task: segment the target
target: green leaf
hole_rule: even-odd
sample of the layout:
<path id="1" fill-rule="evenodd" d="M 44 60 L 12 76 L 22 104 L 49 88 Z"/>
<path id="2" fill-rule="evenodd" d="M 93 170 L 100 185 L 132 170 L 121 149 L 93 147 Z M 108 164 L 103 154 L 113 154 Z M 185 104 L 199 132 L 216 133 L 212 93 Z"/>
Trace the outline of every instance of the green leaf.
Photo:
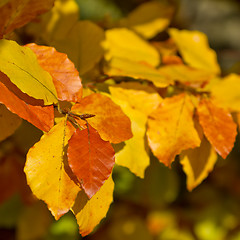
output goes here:
<path id="1" fill-rule="evenodd" d="M 57 98 L 57 94 L 53 83 L 52 78 L 49 73 L 43 70 L 38 63 L 37 59 L 35 55 L 30 48 L 24 47 L 19 46 L 16 42 L 2 39 L 0 42 L 0 70 L 8 76 L 12 83 L 13 83 L 23 92 L 34 98 L 43 100 L 45 105 L 50 105 L 58 102 Z"/>

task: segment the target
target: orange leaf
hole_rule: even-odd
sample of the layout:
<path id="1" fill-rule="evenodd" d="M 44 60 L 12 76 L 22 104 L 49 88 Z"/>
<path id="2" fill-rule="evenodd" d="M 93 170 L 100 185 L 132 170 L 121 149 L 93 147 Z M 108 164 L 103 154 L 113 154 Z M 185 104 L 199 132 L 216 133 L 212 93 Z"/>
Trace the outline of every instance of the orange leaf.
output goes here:
<path id="1" fill-rule="evenodd" d="M 73 106 L 72 109 L 73 112 L 94 114 L 96 116 L 87 120 L 99 133 L 102 139 L 108 141 L 112 143 L 119 143 L 128 139 L 132 137 L 131 127 L 131 123 L 129 119 L 123 112 L 119 106 L 112 101 L 109 97 L 95 93 L 97 94 L 92 94 L 82 99 L 80 103 Z"/>
<path id="2" fill-rule="evenodd" d="M 210 142 L 218 153 L 225 159 L 232 149 L 234 145 L 235 139 L 237 133 L 236 129 L 236 125 L 233 120 L 231 114 L 226 110 L 215 105 L 211 99 L 202 99 L 199 104 L 197 110 L 199 118 L 199 121 L 203 129 L 205 135 Z"/>
<path id="3" fill-rule="evenodd" d="M 6 4 L 1 7 L 0 8 L 1 15 L 0 24 L 0 38 L 6 34 L 10 33 L 12 31 L 16 28 L 18 28 L 24 25 L 33 19 L 38 15 L 43 13 L 51 9 L 52 5 L 53 7 L 54 0 L 40 0 L 42 1 L 36 0 L 8 0 Z"/>
<path id="4" fill-rule="evenodd" d="M 154 154 L 159 160 L 167 166 L 169 166 L 174 159 L 177 154 L 181 153 L 182 150 L 185 150 L 190 148 L 194 148 L 200 145 L 200 140 L 197 132 L 194 127 L 194 123 L 192 118 L 193 114 L 194 107 L 189 96 L 184 94 L 182 94 L 169 98 L 165 99 L 153 113 L 149 116 L 147 133 L 149 145 L 152 150 Z"/>
<path id="5" fill-rule="evenodd" d="M 78 128 L 69 141 L 68 158 L 69 164 L 73 172 L 77 177 L 82 187 L 89 198 L 91 198 L 101 187 L 105 181 L 110 175 L 115 161 L 114 153 L 115 153 L 110 143 L 101 139 L 97 131 L 88 124 L 89 128 L 81 130 L 81 132 Z"/>
<path id="6" fill-rule="evenodd" d="M 35 106 L 28 104 L 17 96 L 12 92 L 0 81 L 0 103 L 2 103 L 12 112 L 31 123 L 43 131 L 49 131 L 54 124 L 54 113 L 53 106 L 47 106 L 43 107 L 39 106 Z M 8 78 L 4 75 L 0 73 L 1 78 Z"/>
<path id="7" fill-rule="evenodd" d="M 54 84 L 57 92 L 58 100 L 66 101 L 79 102 L 82 96 L 82 87 L 81 80 L 79 74 L 74 65 L 68 58 L 66 54 L 58 52 L 52 47 L 39 46 L 33 43 L 31 44 L 25 45 L 30 48 L 36 55 L 40 65 L 45 71 L 49 72 L 53 79 Z"/>

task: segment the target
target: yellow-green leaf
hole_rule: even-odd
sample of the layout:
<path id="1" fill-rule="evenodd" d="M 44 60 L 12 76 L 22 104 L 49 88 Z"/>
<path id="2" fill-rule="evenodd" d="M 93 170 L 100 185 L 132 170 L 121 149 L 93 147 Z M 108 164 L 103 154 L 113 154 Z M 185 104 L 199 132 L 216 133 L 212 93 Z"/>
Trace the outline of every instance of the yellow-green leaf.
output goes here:
<path id="1" fill-rule="evenodd" d="M 106 30 L 106 40 L 102 43 L 106 51 L 105 56 L 106 60 L 110 60 L 115 57 L 128 60 L 135 62 L 140 62 L 148 64 L 152 66 L 157 66 L 160 62 L 160 57 L 156 49 L 147 42 L 139 37 L 138 35 L 131 31 L 125 28 L 118 28 L 114 29 Z"/>
<path id="2" fill-rule="evenodd" d="M 182 164 L 184 172 L 186 173 L 187 177 L 187 187 L 189 191 L 191 191 L 203 181 L 213 169 L 214 166 L 217 160 L 217 155 L 213 148 L 212 148 L 210 143 L 208 142 L 206 138 L 203 138 L 200 146 L 194 149 L 190 149 L 183 152 L 180 156 L 180 163 Z"/>
<path id="3" fill-rule="evenodd" d="M 113 195 L 114 183 L 111 176 L 105 181 L 105 182 L 99 191 L 90 199 L 89 200 L 87 196 L 83 190 L 79 192 L 74 205 L 72 208 L 72 210 L 75 216 L 76 216 L 77 222 L 79 226 L 79 231 L 82 236 L 86 236 L 88 234 L 92 232 L 95 227 L 106 215 L 108 211 L 110 205 L 113 200 Z"/>
<path id="4" fill-rule="evenodd" d="M 234 111 L 239 112 L 240 110 L 240 76 L 236 74 L 231 74 L 225 77 L 226 78 L 221 79 L 214 84 L 210 85 L 210 89 L 213 97 L 220 105 L 221 106 L 226 108 L 231 111 Z"/>
<path id="5" fill-rule="evenodd" d="M 205 34 L 198 31 L 179 30 L 173 28 L 169 30 L 170 37 L 171 36 L 176 43 L 181 54 L 185 62 L 192 67 L 200 69 L 217 74 L 221 73 L 220 72 L 220 68 L 217 62 L 217 56 L 214 50 L 213 50 L 209 47 L 208 40 Z"/>
<path id="6" fill-rule="evenodd" d="M 26 164 L 24 170 L 26 174 L 28 183 L 34 195 L 45 202 L 55 218 L 58 219 L 67 212 L 71 208 L 80 189 L 75 183 L 73 176 L 67 163 L 65 148 L 74 131 L 74 128 L 64 120 L 56 125 L 37 142 L 28 152 Z"/>
<path id="7" fill-rule="evenodd" d="M 130 77 L 134 79 L 136 79 L 147 80 L 153 82 L 155 86 L 163 88 L 164 87 L 166 87 L 172 83 L 172 82 L 173 81 L 168 79 L 164 76 L 157 70 L 151 66 L 142 62 L 138 62 L 127 59 L 116 57 L 112 58 L 108 65 L 105 69 L 105 73 L 110 76 L 123 76 Z"/>
<path id="8" fill-rule="evenodd" d="M 49 73 L 43 70 L 38 63 L 37 59 L 35 55 L 32 50 L 26 47 L 19 46 L 16 42 L 2 39 L 0 42 L 0 70 L 8 76 L 12 83 L 13 83 L 23 92 L 34 98 L 43 100 L 45 105 L 50 105 L 57 102 L 57 94 L 53 83 L 52 78 Z"/>
<path id="9" fill-rule="evenodd" d="M 8 110 L 5 106 L 6 105 L 0 104 L 0 129 L 1 127 L 0 136 L 0 141 L 1 141 L 5 139 L 14 133 L 15 131 L 20 125 L 22 121 L 22 119 L 15 114 L 14 114 Z"/>

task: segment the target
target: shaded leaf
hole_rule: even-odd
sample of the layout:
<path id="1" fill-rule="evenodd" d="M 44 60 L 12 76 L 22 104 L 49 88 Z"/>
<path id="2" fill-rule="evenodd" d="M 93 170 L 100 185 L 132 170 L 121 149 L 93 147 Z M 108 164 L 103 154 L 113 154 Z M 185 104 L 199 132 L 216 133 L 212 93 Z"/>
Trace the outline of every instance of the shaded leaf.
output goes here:
<path id="1" fill-rule="evenodd" d="M 54 85 L 56 89 L 58 98 L 59 100 L 66 101 L 79 102 L 82 96 L 82 86 L 78 71 L 76 70 L 74 65 L 68 58 L 66 54 L 58 52 L 52 47 L 39 46 L 33 43 L 31 44 L 25 45 L 30 48 L 36 55 L 40 65 L 45 71 L 49 72 L 52 77 Z"/>
<path id="2" fill-rule="evenodd" d="M 178 30 L 173 28 L 169 30 L 170 37 L 171 36 L 177 45 L 180 52 L 185 62 L 189 65 L 195 68 L 218 74 L 220 73 L 220 68 L 217 62 L 217 56 L 214 50 L 210 49 L 206 35 L 198 31 Z"/>
<path id="3" fill-rule="evenodd" d="M 240 111 L 240 76 L 235 74 L 231 74 L 218 81 L 210 86 L 210 90 L 213 97 L 218 102 L 220 106 L 227 108 L 230 111 Z"/>
<path id="4" fill-rule="evenodd" d="M 82 236 L 85 236 L 92 232 L 95 227 L 106 215 L 110 205 L 113 200 L 113 195 L 114 183 L 111 176 L 105 181 L 105 182 L 99 191 L 89 200 L 87 196 L 84 191 L 80 191 L 80 192 L 77 197 L 74 205 L 72 209 L 72 210 L 76 217 L 78 225 L 79 225 L 79 231 Z"/>
<path id="5" fill-rule="evenodd" d="M 12 113 L 2 104 L 0 104 L 0 124 L 1 128 L 0 135 L 0 141 L 1 141 L 12 135 L 15 131 L 20 125 L 22 121 L 17 115 Z M 1 90 L 1 86 L 0 88 Z"/>
<path id="6" fill-rule="evenodd" d="M 7 75 L 13 84 L 14 84 L 23 92 L 34 98 L 44 100 L 44 105 L 49 105 L 57 102 L 57 96 L 55 88 L 51 78 L 50 74 L 42 69 L 38 63 L 37 59 L 35 55 L 30 48 L 24 47 L 19 46 L 16 42 L 2 39 L 0 42 L 0 71 Z"/>
<path id="7" fill-rule="evenodd" d="M 24 25 L 33 19 L 38 15 L 43 13 L 49 10 L 53 7 L 54 1 L 55 0 L 45 0 L 41 1 L 35 0 L 8 0 L 2 7 L 2 3 L 0 6 L 1 19 L 0 20 L 0 38 L 6 34 L 10 33 L 11 31 Z"/>
<path id="8" fill-rule="evenodd" d="M 172 81 L 168 79 L 164 76 L 157 70 L 151 66 L 142 62 L 137 62 L 133 61 L 123 58 L 113 57 L 111 60 L 108 64 L 108 65 L 104 70 L 107 75 L 112 76 L 121 76 L 130 77 L 136 79 L 147 80 L 153 82 L 155 86 L 163 88 L 164 87 L 166 87 L 172 83 Z"/>
<path id="9" fill-rule="evenodd" d="M 66 213 L 71 208 L 80 189 L 78 185 L 76 185 L 72 172 L 67 164 L 65 152 L 65 148 L 75 129 L 68 123 L 62 121 L 51 129 L 49 133 L 44 134 L 40 140 L 29 150 L 24 170 L 26 174 L 28 183 L 34 195 L 45 202 L 52 213 L 56 220 Z"/>
<path id="10" fill-rule="evenodd" d="M 132 137 L 131 127 L 131 123 L 129 119 L 123 112 L 119 106 L 112 101 L 109 97 L 96 93 L 88 96 L 82 99 L 80 103 L 76 104 L 72 107 L 72 112 L 74 112 L 82 114 L 87 113 L 96 115 L 92 118 L 89 118 L 88 121 L 99 133 L 102 139 L 114 143 L 119 143 L 128 139 Z"/>
<path id="11" fill-rule="evenodd" d="M 197 110 L 199 118 L 199 121 L 203 129 L 205 135 L 215 149 L 218 153 L 220 155 L 225 159 L 232 149 L 234 145 L 235 139 L 237 133 L 236 128 L 237 127 L 232 118 L 231 114 L 226 110 L 215 105 L 211 99 L 202 99 L 199 104 Z"/>
<path id="12" fill-rule="evenodd" d="M 166 98 L 160 105 L 149 117 L 147 134 L 149 145 L 154 154 L 159 160 L 167 166 L 170 166 L 176 155 L 182 151 L 190 148 L 194 148 L 200 145 L 200 140 L 192 119 L 194 107 L 189 96 L 184 94 L 181 94 L 170 98 Z"/>
<path id="13" fill-rule="evenodd" d="M 103 44 L 106 51 L 105 56 L 106 60 L 110 60 L 113 58 L 118 58 L 128 60 L 135 62 L 140 62 L 148 64 L 152 66 L 157 66 L 160 62 L 160 57 L 156 49 L 147 42 L 139 37 L 138 35 L 131 31 L 125 28 L 117 28 L 115 29 L 111 29 L 106 31 L 106 39 Z"/>
<path id="14" fill-rule="evenodd" d="M 66 35 L 62 35 L 60 39 L 55 38 L 50 42 L 52 46 L 54 46 L 58 51 L 66 53 L 71 61 L 73 62 L 81 75 L 82 75 L 91 69 L 102 58 L 104 51 L 100 44 L 104 39 L 104 31 L 100 27 L 93 23 L 89 21 L 79 21 L 73 25 L 70 31 L 66 32 Z"/>
<path id="15" fill-rule="evenodd" d="M 209 142 L 204 138 L 203 138 L 200 146 L 194 149 L 190 149 L 183 152 L 180 156 L 180 163 L 182 164 L 183 168 L 184 171 L 187 176 L 187 187 L 189 191 L 191 191 L 203 181 L 213 169 L 214 166 L 217 160 L 217 155 L 213 148 L 211 146 Z"/>
<path id="16" fill-rule="evenodd" d="M 0 102 L 4 104 L 10 111 L 16 114 L 22 118 L 28 121 L 43 131 L 49 131 L 54 124 L 54 113 L 53 106 L 47 106 L 43 107 L 39 106 L 34 106 L 26 103 L 18 97 L 5 86 L 1 81 L 3 78 L 7 78 L 5 74 L 4 76 L 0 71 Z"/>
<path id="17" fill-rule="evenodd" d="M 95 193 L 99 190 L 105 181 L 110 175 L 112 171 L 114 165 L 115 159 L 114 155 L 115 153 L 110 143 L 101 139 L 101 138 L 97 131 L 88 124 L 88 128 L 80 131 L 78 128 L 69 141 L 68 156 L 68 161 L 71 168 L 73 172 L 77 177 L 82 187 L 89 198 L 92 198 Z"/>

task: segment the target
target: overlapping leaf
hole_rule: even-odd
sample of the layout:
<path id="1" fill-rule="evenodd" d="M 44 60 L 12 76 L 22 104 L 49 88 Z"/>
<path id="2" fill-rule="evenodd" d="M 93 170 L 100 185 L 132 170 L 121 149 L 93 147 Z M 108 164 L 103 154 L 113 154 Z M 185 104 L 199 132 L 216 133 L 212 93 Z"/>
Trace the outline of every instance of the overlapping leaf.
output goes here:
<path id="1" fill-rule="evenodd" d="M 33 19 L 38 15 L 43 13 L 49 10 L 53 7 L 54 0 L 44 0 L 40 1 L 36 0 L 8 0 L 10 1 L 5 1 L 5 5 L 4 3 L 0 5 L 0 13 L 1 17 L 0 22 L 0 38 L 6 34 L 10 33 L 12 31 L 16 28 L 20 27 L 24 25 Z"/>
<path id="2" fill-rule="evenodd" d="M 220 68 L 217 62 L 217 57 L 215 52 L 211 49 L 210 49 L 206 35 L 198 31 L 177 30 L 178 29 L 173 29 L 173 28 L 169 30 L 170 37 L 171 36 L 176 43 L 181 54 L 185 62 L 192 67 L 207 71 L 212 73 L 219 74 L 220 72 Z"/>
<path id="3" fill-rule="evenodd" d="M 214 166 L 217 160 L 217 154 L 206 139 L 207 138 L 203 138 L 200 146 L 194 149 L 190 149 L 183 152 L 184 153 L 180 155 L 180 162 L 183 166 L 184 171 L 187 176 L 187 187 L 189 191 L 190 191 L 200 184 L 208 175 L 213 169 Z"/>
<path id="4" fill-rule="evenodd" d="M 149 145 L 154 155 L 158 158 L 160 162 L 164 163 L 166 166 L 170 166 L 176 155 L 187 149 L 196 147 L 200 145 L 200 140 L 192 119 L 194 107 L 189 96 L 185 94 L 181 94 L 170 98 L 166 98 L 158 108 L 149 116 L 147 133 Z"/>
<path id="5" fill-rule="evenodd" d="M 24 47 L 19 46 L 16 42 L 2 39 L 0 42 L 0 71 L 7 75 L 13 84 L 14 84 L 23 92 L 34 98 L 44 100 L 44 105 L 50 105 L 57 102 L 57 94 L 51 77 L 49 73 L 43 70 L 38 63 L 37 59 L 35 55 L 30 48 Z"/>
<path id="6" fill-rule="evenodd" d="M 131 127 L 131 123 L 129 119 L 123 112 L 120 107 L 113 102 L 109 97 L 95 93 L 97 94 L 92 94 L 82 99 L 82 100 L 79 104 L 75 104 L 72 108 L 72 112 L 80 113 L 81 114 L 86 113 L 95 115 L 95 117 L 89 119 L 88 121 L 99 133 L 102 139 L 114 143 L 118 143 L 126 140 L 132 137 Z"/>
<path id="7" fill-rule="evenodd" d="M 0 104 L 0 124 L 1 128 L 0 135 L 0 141 L 4 140 L 5 139 L 14 133 L 15 131 L 20 125 L 22 121 L 21 120 L 17 115 L 12 113 L 2 104 Z M 1 86 L 0 88 L 1 90 Z"/>
<path id="8" fill-rule="evenodd" d="M 115 162 L 114 151 L 110 143 L 101 139 L 101 138 L 97 131 L 88 124 L 88 128 L 81 130 L 81 132 L 78 128 L 69 141 L 68 156 L 68 161 L 71 168 L 73 172 L 77 177 L 82 187 L 89 198 L 92 198 L 95 193 L 99 190 L 105 181 L 110 175 L 112 171 L 113 166 Z"/>
<path id="9" fill-rule="evenodd" d="M 34 145 L 29 151 L 27 155 L 27 159 L 24 170 L 26 174 L 28 183 L 34 195 L 45 202 L 55 218 L 58 219 L 67 212 L 71 208 L 80 189 L 76 183 L 73 175 L 67 163 L 66 158 L 65 148 L 74 131 L 74 128 L 63 120 L 63 121 L 58 124 L 51 129 L 50 132 L 42 136 L 41 140 Z"/>
<path id="10" fill-rule="evenodd" d="M 79 226 L 79 231 L 82 236 L 85 236 L 93 231 L 94 228 L 106 215 L 110 205 L 113 200 L 113 193 L 114 183 L 111 176 L 105 181 L 105 182 L 99 191 L 90 199 L 88 199 L 88 198 L 84 191 L 80 191 L 80 192 L 77 197 L 74 205 L 72 208 L 72 210 L 75 216 L 76 216 L 77 222 Z"/>
<path id="11" fill-rule="evenodd" d="M 210 142 L 218 153 L 225 159 L 232 149 L 234 145 L 235 139 L 237 133 L 236 129 L 236 125 L 233 120 L 231 114 L 226 110 L 215 105 L 211 99 L 202 99 L 197 109 L 198 114 L 200 123 L 203 129 L 205 135 Z"/>
<path id="12" fill-rule="evenodd" d="M 6 87 L 1 81 L 3 81 L 8 80 L 6 76 L 0 72 L 0 102 L 4 104 L 10 111 L 16 114 L 22 118 L 28 121 L 43 131 L 49 131 L 54 124 L 54 115 L 53 106 L 43 106 L 45 107 L 30 105 L 32 104 L 28 104 L 17 96 Z"/>
<path id="13" fill-rule="evenodd" d="M 76 70 L 74 65 L 68 58 L 66 54 L 60 53 L 58 52 L 52 47 L 39 46 L 35 44 L 29 44 L 25 46 L 27 46 L 36 54 L 38 61 L 40 65 L 43 69 L 51 74 L 55 88 L 56 88 L 57 94 L 59 100 L 66 101 L 79 102 L 82 96 L 82 86 L 78 71 Z"/>

